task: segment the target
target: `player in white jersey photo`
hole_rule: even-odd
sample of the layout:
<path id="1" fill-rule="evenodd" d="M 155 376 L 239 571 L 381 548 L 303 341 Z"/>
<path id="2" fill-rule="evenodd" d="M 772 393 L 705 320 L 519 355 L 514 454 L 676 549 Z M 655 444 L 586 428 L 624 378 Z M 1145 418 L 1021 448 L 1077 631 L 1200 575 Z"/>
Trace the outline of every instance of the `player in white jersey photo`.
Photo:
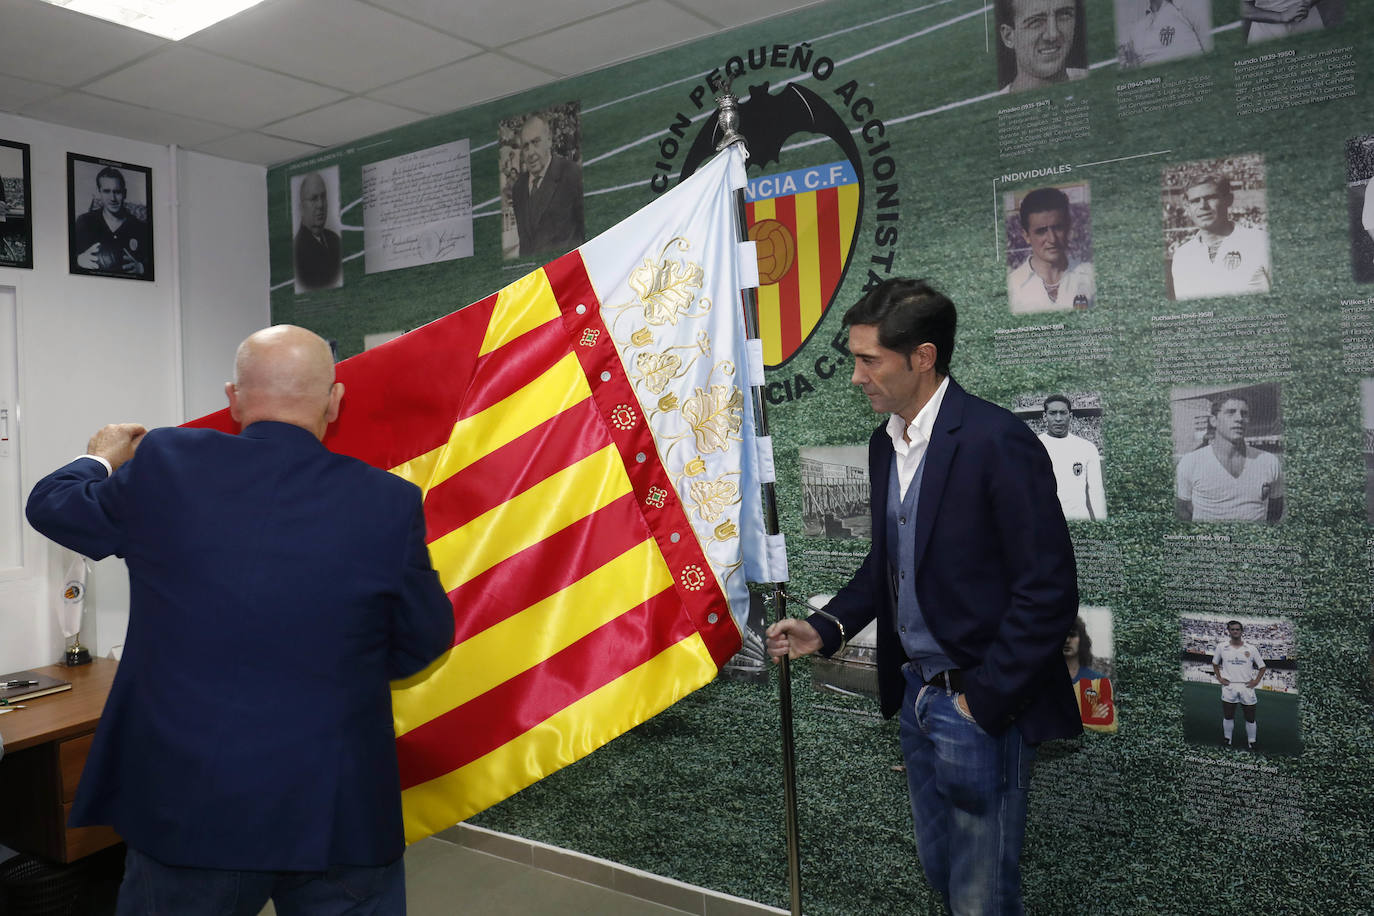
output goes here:
<path id="1" fill-rule="evenodd" d="M 1124 68 L 1143 66 L 1198 55 L 1212 49 L 1210 0 L 1117 0 L 1116 7 L 1119 64 Z"/>
<path id="2" fill-rule="evenodd" d="M 1240 621 L 1234 619 L 1227 622 L 1228 639 L 1218 643 L 1212 658 L 1213 673 L 1222 687 L 1222 708 L 1223 746 L 1233 746 L 1234 721 L 1237 704 L 1241 707 L 1244 716 L 1247 747 L 1254 751 L 1257 741 L 1257 724 L 1256 719 L 1257 697 L 1256 689 L 1268 671 L 1261 653 L 1243 639 L 1244 628 Z"/>

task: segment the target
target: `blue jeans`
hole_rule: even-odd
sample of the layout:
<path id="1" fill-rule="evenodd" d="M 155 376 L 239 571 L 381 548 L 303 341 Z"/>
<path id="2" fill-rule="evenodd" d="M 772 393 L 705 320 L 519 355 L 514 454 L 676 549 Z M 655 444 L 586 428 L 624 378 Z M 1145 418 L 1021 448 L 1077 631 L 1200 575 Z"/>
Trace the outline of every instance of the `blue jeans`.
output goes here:
<path id="1" fill-rule="evenodd" d="M 397 916 L 406 912 L 403 858 L 380 867 L 338 866 L 319 872 L 238 871 L 165 865 L 132 848 L 127 849 L 124 878 L 119 891 L 116 916 L 257 916 L 270 898 L 279 916 Z"/>
<path id="2" fill-rule="evenodd" d="M 1002 735 L 994 738 L 956 707 L 957 694 L 940 687 L 924 685 L 919 675 L 906 668 L 907 683 L 899 721 L 902 750 L 905 759 L 918 855 L 928 881 L 942 896 L 953 915 L 1022 914 L 1019 862 L 1025 830 L 1029 781 L 1035 748 L 1024 741 L 1015 725 Z"/>

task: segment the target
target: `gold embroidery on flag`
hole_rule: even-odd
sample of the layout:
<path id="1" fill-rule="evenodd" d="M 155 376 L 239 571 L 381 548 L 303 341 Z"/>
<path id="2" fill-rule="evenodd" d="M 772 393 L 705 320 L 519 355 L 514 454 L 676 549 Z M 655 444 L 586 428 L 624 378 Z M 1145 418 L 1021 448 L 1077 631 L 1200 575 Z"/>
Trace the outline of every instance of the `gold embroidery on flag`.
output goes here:
<path id="1" fill-rule="evenodd" d="M 682 414 L 691 426 L 699 452 L 728 451 L 732 442 L 742 441 L 740 435 L 743 395 L 737 387 L 722 385 L 712 385 L 709 392 L 697 387 L 693 396 L 682 405 Z"/>
<path id="2" fill-rule="evenodd" d="M 670 382 L 678 375 L 682 365 L 682 359 L 675 354 L 666 352 L 662 353 L 639 353 L 635 359 L 636 376 L 652 394 L 661 394 Z"/>
<path id="3" fill-rule="evenodd" d="M 699 304 L 696 296 L 703 286 L 704 272 L 700 264 L 683 260 L 674 261 L 667 256 L 669 249 L 675 247 L 680 251 L 688 250 L 692 244 L 686 239 L 678 236 L 665 245 L 656 262 L 646 258 L 642 266 L 632 271 L 627 283 L 637 296 L 647 322 L 652 325 L 676 325 L 681 318 L 689 314 L 694 304 L 703 305 L 705 312 L 710 310 L 710 300 L 702 299 Z"/>
<path id="4" fill-rule="evenodd" d="M 740 501 L 739 489 L 736 483 L 728 479 L 692 481 L 687 489 L 691 502 L 691 507 L 703 521 L 714 522 Z"/>

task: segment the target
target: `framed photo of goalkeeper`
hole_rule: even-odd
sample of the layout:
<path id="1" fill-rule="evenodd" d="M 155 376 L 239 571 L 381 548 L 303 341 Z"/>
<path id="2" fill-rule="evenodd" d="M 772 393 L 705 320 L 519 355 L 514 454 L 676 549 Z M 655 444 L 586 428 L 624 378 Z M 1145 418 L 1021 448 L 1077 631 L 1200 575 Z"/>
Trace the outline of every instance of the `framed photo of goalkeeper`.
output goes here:
<path id="1" fill-rule="evenodd" d="M 67 176 L 69 224 L 69 261 L 70 273 L 150 281 L 155 280 L 151 168 L 82 155 L 68 152 L 67 157 Z"/>

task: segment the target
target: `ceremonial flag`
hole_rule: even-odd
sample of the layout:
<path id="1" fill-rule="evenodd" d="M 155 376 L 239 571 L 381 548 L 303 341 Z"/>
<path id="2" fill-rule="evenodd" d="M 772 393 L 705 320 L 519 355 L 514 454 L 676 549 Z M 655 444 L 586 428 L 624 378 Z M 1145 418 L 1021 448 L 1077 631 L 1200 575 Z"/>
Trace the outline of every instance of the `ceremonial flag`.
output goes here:
<path id="1" fill-rule="evenodd" d="M 761 355 L 743 339 L 739 289 L 753 282 L 753 246 L 738 241 L 733 191 L 744 186 L 743 153 L 734 146 L 652 204 L 583 246 L 472 305 L 338 365 L 347 396 L 324 444 L 411 480 L 423 489 L 431 558 L 454 604 L 455 646 L 429 669 L 392 687 L 407 839 L 412 842 L 468 817 L 593 750 L 711 680 L 739 646 L 748 603 L 746 573 L 757 582 L 785 580 L 779 543 L 763 534 L 759 480 L 771 478 L 771 450 L 756 443 L 749 386 L 762 380 Z M 196 424 L 226 426 L 225 414 Z"/>

